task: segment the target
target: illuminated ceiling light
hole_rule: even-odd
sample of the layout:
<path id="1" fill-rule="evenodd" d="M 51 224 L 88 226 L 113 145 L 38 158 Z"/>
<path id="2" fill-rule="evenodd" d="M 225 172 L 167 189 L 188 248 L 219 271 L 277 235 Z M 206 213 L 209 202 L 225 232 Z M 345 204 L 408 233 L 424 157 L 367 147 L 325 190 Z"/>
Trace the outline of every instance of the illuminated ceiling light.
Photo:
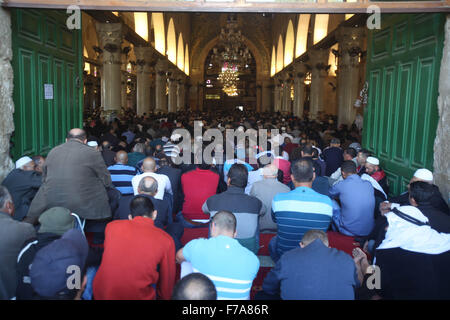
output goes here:
<path id="1" fill-rule="evenodd" d="M 273 46 L 272 50 L 271 67 L 271 76 L 275 75 L 276 71 L 276 55 L 275 46 Z"/>
<path id="2" fill-rule="evenodd" d="M 335 44 L 335 45 L 330 48 L 329 58 L 328 65 L 332 65 L 331 66 L 329 70 L 329 74 L 332 76 L 336 76 L 337 65 L 336 56 L 333 54 L 333 50 L 338 51 L 338 43 Z"/>
<path id="3" fill-rule="evenodd" d="M 305 52 L 306 52 L 307 46 L 308 31 L 309 27 L 310 19 L 311 14 L 300 14 L 297 29 L 296 48 L 295 57 L 299 57 L 301 55 Z"/>
<path id="4" fill-rule="evenodd" d="M 146 41 L 148 41 L 148 21 L 147 12 L 136 12 L 134 13 L 135 27 L 135 32 L 139 35 Z"/>
<path id="5" fill-rule="evenodd" d="M 174 23 L 172 17 L 169 22 L 167 34 L 167 56 L 169 60 L 170 61 L 175 64 L 177 63 L 177 45 L 175 31 Z"/>
<path id="6" fill-rule="evenodd" d="M 163 13 L 152 13 L 151 19 L 154 32 L 155 49 L 164 55 L 165 53 L 165 34 L 164 21 L 164 17 Z"/>
<path id="7" fill-rule="evenodd" d="M 185 49 L 185 55 L 184 59 L 185 59 L 184 67 L 184 71 L 186 75 L 189 75 L 189 49 L 188 44 L 186 44 Z"/>
<path id="8" fill-rule="evenodd" d="M 315 44 L 317 43 L 324 38 L 325 38 L 328 32 L 328 26 L 329 14 L 316 14 L 315 16 L 314 35 L 314 39 L 313 43 Z"/>
<path id="9" fill-rule="evenodd" d="M 277 72 L 281 71 L 284 67 L 284 61 L 283 56 L 284 58 L 283 42 L 282 35 L 279 35 L 277 50 L 276 61 L 276 72 Z"/>
<path id="10" fill-rule="evenodd" d="M 284 66 L 288 65 L 292 62 L 293 58 L 294 50 L 294 42 L 295 40 L 294 35 L 294 31 L 293 27 L 292 20 L 289 20 L 288 26 L 287 28 L 285 41 L 284 50 L 285 48 L 284 55 Z"/>
<path id="11" fill-rule="evenodd" d="M 116 16 L 119 16 L 119 13 L 116 11 L 111 12 Z"/>

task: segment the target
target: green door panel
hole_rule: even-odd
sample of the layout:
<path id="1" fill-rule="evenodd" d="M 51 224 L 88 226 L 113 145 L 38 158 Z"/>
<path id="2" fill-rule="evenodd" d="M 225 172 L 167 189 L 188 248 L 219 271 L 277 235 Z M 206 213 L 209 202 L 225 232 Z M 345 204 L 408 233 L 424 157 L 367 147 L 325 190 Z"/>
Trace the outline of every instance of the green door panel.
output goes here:
<path id="1" fill-rule="evenodd" d="M 433 170 L 433 150 L 438 118 L 437 98 L 440 66 L 444 41 L 444 30 L 445 14 L 382 14 L 381 30 L 370 30 L 368 34 L 368 50 L 366 76 L 369 86 L 368 104 L 364 114 L 364 122 L 363 145 L 380 159 L 382 167 L 387 173 L 391 193 L 395 195 L 404 191 L 415 170 L 423 167 Z"/>
<path id="2" fill-rule="evenodd" d="M 66 20 L 68 16 L 64 10 L 11 9 L 12 30 L 14 85 L 14 96 L 15 110 L 14 117 L 15 131 L 12 138 L 13 146 L 12 151 L 13 161 L 23 155 L 47 154 L 53 147 L 64 142 L 68 129 L 82 126 L 82 49 L 81 30 L 69 30 L 66 26 Z M 53 84 L 53 99 L 45 99 L 44 84 Z"/>

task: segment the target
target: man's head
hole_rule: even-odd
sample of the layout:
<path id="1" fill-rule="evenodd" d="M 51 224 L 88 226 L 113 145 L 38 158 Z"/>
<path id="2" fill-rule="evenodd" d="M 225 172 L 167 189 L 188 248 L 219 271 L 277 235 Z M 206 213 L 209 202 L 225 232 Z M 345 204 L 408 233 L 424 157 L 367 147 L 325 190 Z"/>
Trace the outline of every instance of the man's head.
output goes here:
<path id="1" fill-rule="evenodd" d="M 329 243 L 327 235 L 325 232 L 318 230 L 309 230 L 309 231 L 305 233 L 300 243 L 300 247 L 303 248 L 307 246 L 311 243 L 317 239 L 320 239 L 324 245 L 328 247 Z"/>
<path id="2" fill-rule="evenodd" d="M 145 177 L 140 180 L 138 187 L 138 193 L 140 194 L 144 194 L 152 196 L 155 196 L 158 190 L 158 184 L 156 180 L 152 177 Z"/>
<path id="3" fill-rule="evenodd" d="M 357 161 L 359 166 L 365 166 L 367 158 L 370 156 L 370 152 L 364 148 L 357 153 Z"/>
<path id="4" fill-rule="evenodd" d="M 365 164 L 366 171 L 370 176 L 379 170 L 379 161 L 377 158 L 373 157 L 368 157 Z"/>
<path id="5" fill-rule="evenodd" d="M 434 185 L 427 182 L 421 181 L 416 181 L 409 184 L 409 200 L 411 205 L 416 206 L 422 205 L 430 202 L 432 198 L 436 191 Z"/>
<path id="6" fill-rule="evenodd" d="M 122 150 L 120 151 L 118 151 L 115 156 L 114 159 L 117 164 L 121 164 L 126 165 L 128 162 L 128 153 Z"/>
<path id="7" fill-rule="evenodd" d="M 351 160 L 347 160 L 343 162 L 341 166 L 341 173 L 343 178 L 345 179 L 351 175 L 356 174 L 356 164 Z"/>
<path id="8" fill-rule="evenodd" d="M 340 139 L 336 138 L 332 138 L 330 142 L 330 146 L 333 147 L 340 147 Z"/>
<path id="9" fill-rule="evenodd" d="M 267 165 L 263 168 L 263 175 L 264 179 L 276 179 L 278 175 L 278 169 L 275 164 L 272 163 Z"/>
<path id="10" fill-rule="evenodd" d="M 82 129 L 76 128 L 72 128 L 68 133 L 66 137 L 66 142 L 69 141 L 75 140 L 83 143 L 86 144 L 87 140 L 87 136 L 85 131 Z"/>
<path id="11" fill-rule="evenodd" d="M 234 186 L 240 188 L 244 188 L 247 186 L 248 180 L 248 171 L 245 165 L 236 163 L 232 165 L 228 173 L 228 185 L 230 186 Z"/>
<path id="12" fill-rule="evenodd" d="M 156 164 L 155 160 L 151 157 L 148 157 L 144 159 L 142 165 L 142 171 L 145 172 L 155 172 L 156 170 Z"/>
<path id="13" fill-rule="evenodd" d="M 102 150 L 110 150 L 111 148 L 111 144 L 110 142 L 105 140 L 104 142 L 103 140 L 102 146 Z"/>
<path id="14" fill-rule="evenodd" d="M 154 208 L 154 206 L 151 200 L 147 197 L 142 195 L 137 195 L 139 196 L 134 197 L 130 204 L 130 213 L 128 217 L 130 220 L 136 217 L 141 216 L 147 217 L 153 219 L 151 220 L 156 220 L 157 212 Z"/>
<path id="15" fill-rule="evenodd" d="M 42 169 L 45 162 L 45 158 L 44 157 L 40 155 L 35 155 L 37 156 L 33 156 L 32 159 L 35 164 L 35 169 L 33 169 L 37 172 L 42 173 Z"/>
<path id="16" fill-rule="evenodd" d="M 351 160 L 357 156 L 357 153 L 355 149 L 351 148 L 348 148 L 344 150 L 343 155 L 344 161 L 349 160 Z"/>
<path id="17" fill-rule="evenodd" d="M 312 157 L 313 155 L 313 149 L 314 149 L 311 144 L 306 144 L 302 149 L 302 153 L 301 151 L 302 157 Z"/>
<path id="18" fill-rule="evenodd" d="M 15 164 L 16 169 L 19 169 L 25 171 L 34 171 L 35 169 L 35 164 L 31 157 L 25 156 L 17 160 Z"/>
<path id="19" fill-rule="evenodd" d="M 0 185 L 0 212 L 3 212 L 9 214 L 12 218 L 14 215 L 15 209 L 13 201 L 11 196 L 9 192 L 5 186 Z"/>
<path id="20" fill-rule="evenodd" d="M 213 217 L 211 221 L 211 237 L 222 235 L 228 236 L 234 238 L 236 235 L 236 218 L 232 212 L 222 210 L 216 213 Z"/>
<path id="21" fill-rule="evenodd" d="M 191 273 L 180 280 L 175 286 L 173 291 L 172 300 L 217 300 L 217 292 L 214 284 L 209 278 L 204 275 L 200 273 Z"/>
<path id="22" fill-rule="evenodd" d="M 433 175 L 431 171 L 427 169 L 423 168 L 416 170 L 413 176 L 410 181 L 409 185 L 413 183 L 413 182 L 420 181 L 425 182 L 431 184 L 433 183 Z"/>
<path id="23" fill-rule="evenodd" d="M 296 187 L 301 185 L 303 186 L 312 187 L 312 183 L 315 178 L 315 175 L 313 163 L 311 159 L 307 157 L 299 159 L 291 164 L 291 178 L 293 182 Z"/>
<path id="24" fill-rule="evenodd" d="M 137 143 L 133 148 L 133 152 L 141 153 L 143 154 L 145 150 L 145 144 L 143 143 Z"/>

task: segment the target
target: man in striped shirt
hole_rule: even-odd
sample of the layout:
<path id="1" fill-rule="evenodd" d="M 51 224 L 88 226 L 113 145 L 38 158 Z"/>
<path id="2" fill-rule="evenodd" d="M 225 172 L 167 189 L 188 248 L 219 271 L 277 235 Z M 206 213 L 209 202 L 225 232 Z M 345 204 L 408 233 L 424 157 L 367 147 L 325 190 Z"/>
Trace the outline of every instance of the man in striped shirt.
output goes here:
<path id="1" fill-rule="evenodd" d="M 236 234 L 236 218 L 233 213 L 226 211 L 220 211 L 213 216 L 211 223 L 211 238 L 207 239 L 195 239 L 186 244 L 186 246 L 178 251 L 176 257 L 178 263 L 183 263 L 181 273 L 182 275 L 187 273 L 185 269 L 190 268 L 194 272 L 199 272 L 205 275 L 212 280 L 216 288 L 218 300 L 249 300 L 251 287 L 259 269 L 259 261 L 255 254 L 241 245 L 235 238 Z"/>
<path id="2" fill-rule="evenodd" d="M 137 168 L 127 165 L 128 159 L 128 154 L 124 151 L 120 151 L 116 153 L 115 160 L 117 164 L 107 167 L 111 175 L 111 179 L 114 186 L 120 191 L 122 195 L 134 195 L 132 183 L 132 179 L 137 173 Z"/>
<path id="3" fill-rule="evenodd" d="M 279 260 L 283 253 L 292 249 L 297 248 L 299 243 L 306 232 L 312 229 L 319 230 L 326 232 L 329 228 L 333 212 L 331 199 L 329 197 L 316 192 L 312 189 L 312 185 L 315 175 L 313 163 L 310 158 L 300 158 L 291 165 L 291 178 L 295 187 L 291 192 L 276 194 L 272 202 L 272 219 L 277 223 L 278 229 L 277 235 L 269 242 L 269 251 L 272 258 L 275 262 Z"/>

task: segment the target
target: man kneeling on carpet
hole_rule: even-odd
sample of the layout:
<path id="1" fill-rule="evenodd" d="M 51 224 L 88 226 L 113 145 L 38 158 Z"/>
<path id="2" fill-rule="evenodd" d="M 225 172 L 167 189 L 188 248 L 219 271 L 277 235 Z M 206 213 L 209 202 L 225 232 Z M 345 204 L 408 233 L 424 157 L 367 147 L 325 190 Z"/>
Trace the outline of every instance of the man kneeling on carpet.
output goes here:
<path id="1" fill-rule="evenodd" d="M 223 300 L 227 299 L 240 300 L 249 299 L 251 287 L 259 269 L 259 261 L 255 254 L 243 246 L 235 239 L 236 235 L 236 218 L 233 213 L 226 211 L 218 211 L 211 220 L 211 238 L 207 239 L 195 239 L 186 244 L 186 246 L 178 251 L 176 255 L 177 262 L 181 264 L 181 277 L 193 272 L 198 272 L 202 273 L 212 280 L 217 290 L 217 300 Z"/>

